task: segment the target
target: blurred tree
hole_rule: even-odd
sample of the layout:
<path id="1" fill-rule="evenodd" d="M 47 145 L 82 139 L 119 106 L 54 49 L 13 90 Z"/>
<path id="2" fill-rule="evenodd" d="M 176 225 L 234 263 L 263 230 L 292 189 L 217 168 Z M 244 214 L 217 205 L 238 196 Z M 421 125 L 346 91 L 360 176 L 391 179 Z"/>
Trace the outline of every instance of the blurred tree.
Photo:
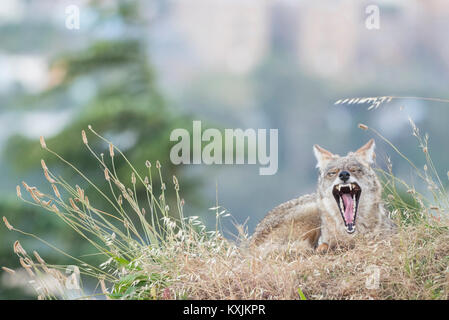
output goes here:
<path id="1" fill-rule="evenodd" d="M 149 160 L 154 165 L 157 159 L 162 163 L 164 178 L 170 188 L 173 175 L 178 175 L 178 167 L 174 166 L 169 159 L 170 148 L 173 143 L 169 141 L 170 132 L 175 128 L 182 127 L 189 128 L 187 118 L 173 114 L 166 106 L 156 84 L 154 70 L 149 66 L 145 30 L 147 22 L 141 15 L 143 2 L 123 1 L 108 5 L 94 1 L 89 7 L 97 18 L 86 34 L 85 45 L 82 49 L 64 48 L 55 57 L 50 68 L 50 77 L 47 89 L 36 95 L 22 95 L 15 98 L 15 105 L 25 105 L 20 112 L 43 112 L 49 115 L 48 125 L 60 128 L 62 124 L 53 122 L 52 113 L 65 112 L 70 115 L 69 121 L 45 140 L 48 146 L 76 166 L 87 176 L 99 184 L 104 183 L 104 174 L 99 164 L 86 149 L 81 138 L 81 130 L 86 130 L 91 147 L 99 153 L 103 152 L 108 157 L 108 147 L 104 142 L 90 134 L 87 128 L 90 124 L 94 130 L 115 143 L 123 151 L 136 168 L 145 174 L 145 161 Z M 85 189 L 93 206 L 107 208 L 106 201 L 100 197 L 95 198 L 96 192 L 82 181 L 73 170 L 60 164 L 59 160 L 42 150 L 37 139 L 18 134 L 10 138 L 3 152 L 13 167 L 20 173 L 21 178 L 40 187 L 44 184 L 43 174 L 36 177 L 35 173 L 41 170 L 40 159 L 44 159 L 51 170 L 62 176 L 73 185 L 78 184 Z M 4 201 L 0 205 L 3 214 L 17 227 L 41 236 L 75 256 L 86 253 L 86 247 L 77 240 L 76 235 L 68 233 L 68 227 L 61 228 L 61 222 L 49 213 L 40 214 L 38 220 L 29 217 L 34 208 L 23 209 L 27 205 L 13 205 Z M 131 170 L 126 163 L 118 158 L 116 164 L 117 173 L 123 182 L 130 183 Z M 13 267 L 18 265 L 11 248 L 7 253 L 2 251 L 2 265 Z M 113 36 L 98 35 L 95 31 L 109 29 L 115 26 L 122 30 Z M 192 190 L 185 180 L 181 179 L 182 190 Z M 57 264 L 63 257 L 56 255 L 52 262 Z M 0 241 L 9 240 L 1 231 Z M 136 191 L 143 193 L 142 187 Z M 23 239 L 17 233 L 16 238 Z"/>
<path id="2" fill-rule="evenodd" d="M 100 17 L 92 29 L 101 28 L 112 20 L 121 26 L 122 32 L 133 30 L 129 36 L 98 40 L 94 38 L 85 48 L 79 51 L 58 54 L 51 65 L 49 87 L 41 94 L 24 99 L 34 111 L 39 110 L 65 111 L 72 116 L 69 122 L 60 132 L 47 139 L 47 145 L 80 168 L 86 175 L 101 174 L 98 163 L 89 157 L 81 139 L 81 130 L 86 129 L 89 138 L 88 124 L 92 126 L 95 131 L 108 138 L 118 145 L 134 165 L 144 167 L 145 160 L 149 160 L 153 163 L 159 159 L 164 166 L 165 177 L 170 177 L 177 173 L 177 168 L 169 160 L 169 150 L 172 144 L 169 140 L 170 133 L 173 129 L 187 124 L 186 120 L 171 113 L 166 106 L 156 84 L 154 72 L 148 63 L 149 59 L 146 49 L 144 17 L 139 14 L 141 2 L 125 1 L 115 4 L 113 12 L 110 6 L 102 7 L 101 2 L 93 1 L 92 6 Z M 18 171 L 35 169 L 44 155 L 37 140 L 28 138 L 22 135 L 16 135 L 9 140 L 5 153 Z M 117 168 L 118 174 L 125 181 L 129 181 L 130 170 L 124 162 L 119 162 Z M 108 146 L 97 138 L 88 141 L 97 151 L 106 153 Z M 50 165 L 58 160 L 45 154 L 47 164 Z M 65 168 L 65 176 L 73 174 L 73 170 Z M 66 102 L 72 106 L 64 106 Z"/>

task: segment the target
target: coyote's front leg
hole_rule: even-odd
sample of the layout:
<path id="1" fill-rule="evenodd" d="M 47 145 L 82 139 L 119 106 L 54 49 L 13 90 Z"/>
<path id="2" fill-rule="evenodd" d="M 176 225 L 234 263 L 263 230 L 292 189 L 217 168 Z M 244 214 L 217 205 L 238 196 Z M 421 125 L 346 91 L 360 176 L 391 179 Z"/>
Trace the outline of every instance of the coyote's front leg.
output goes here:
<path id="1" fill-rule="evenodd" d="M 327 253 L 329 249 L 329 244 L 327 240 L 326 241 L 325 231 L 324 233 L 322 229 L 322 233 L 318 241 L 316 251 L 321 254 L 322 253 Z"/>
<path id="2" fill-rule="evenodd" d="M 327 243 L 323 243 L 321 244 L 317 247 L 316 251 L 321 254 L 322 253 L 327 253 L 327 252 L 329 249 L 329 247 Z"/>

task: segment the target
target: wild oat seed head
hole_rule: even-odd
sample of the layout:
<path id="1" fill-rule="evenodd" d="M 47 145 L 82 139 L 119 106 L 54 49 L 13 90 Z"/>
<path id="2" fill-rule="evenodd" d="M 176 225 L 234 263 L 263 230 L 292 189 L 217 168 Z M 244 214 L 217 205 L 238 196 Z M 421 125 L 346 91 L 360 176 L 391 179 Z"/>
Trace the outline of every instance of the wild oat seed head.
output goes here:
<path id="1" fill-rule="evenodd" d="M 22 184 L 25 188 L 28 192 L 29 191 L 30 187 L 28 186 L 26 182 L 23 181 Z"/>
<path id="2" fill-rule="evenodd" d="M 77 207 L 72 198 L 70 198 L 69 201 L 73 209 L 77 211 L 79 211 L 81 210 Z"/>
<path id="3" fill-rule="evenodd" d="M 156 162 L 156 168 L 160 169 L 161 167 L 161 165 L 158 159 Z"/>
<path id="4" fill-rule="evenodd" d="M 131 177 L 131 181 L 133 185 L 136 184 L 136 177 L 134 172 L 132 172 Z"/>
<path id="5" fill-rule="evenodd" d="M 40 142 L 41 146 L 43 149 L 47 149 L 47 148 L 44 137 L 42 136 L 40 136 Z"/>
<path id="6" fill-rule="evenodd" d="M 39 263 L 41 263 L 43 265 L 47 264 L 46 263 L 40 256 L 36 251 L 33 251 L 34 256 L 35 256 Z"/>
<path id="7" fill-rule="evenodd" d="M 6 217 L 4 215 L 3 217 L 3 221 L 5 225 L 10 231 L 14 229 L 13 228 L 9 223 Z"/>
<path id="8" fill-rule="evenodd" d="M 16 254 L 21 254 L 25 256 L 27 255 L 26 251 L 23 248 L 18 240 L 16 240 L 13 246 L 13 249 Z"/>
<path id="9" fill-rule="evenodd" d="M 368 130 L 368 126 L 364 124 L 360 123 L 359 122 L 358 127 L 363 130 Z"/>
<path id="10" fill-rule="evenodd" d="M 44 170 L 48 170 L 48 169 L 44 160 L 42 158 L 41 161 L 41 165 Z"/>
<path id="11" fill-rule="evenodd" d="M 84 190 L 83 190 L 77 185 L 76 184 L 76 189 L 79 197 L 80 199 L 84 199 Z"/>
<path id="12" fill-rule="evenodd" d="M 55 184 L 52 184 L 52 187 L 55 194 L 57 198 L 61 198 L 61 196 L 58 189 Z"/>
<path id="13" fill-rule="evenodd" d="M 146 160 L 145 164 L 147 168 L 151 168 L 151 162 L 148 160 Z"/>
<path id="14" fill-rule="evenodd" d="M 104 170 L 105 179 L 108 181 L 110 180 L 109 171 L 107 168 Z"/>
<path id="15" fill-rule="evenodd" d="M 11 269 L 6 267 L 2 267 L 3 270 L 8 273 L 14 275 L 15 273 L 15 271 Z"/>
<path id="16" fill-rule="evenodd" d="M 87 145 L 88 143 L 87 137 L 85 131 L 86 130 L 82 130 L 81 135 L 82 133 L 82 137 L 83 143 Z"/>
<path id="17" fill-rule="evenodd" d="M 26 263 L 23 258 L 20 258 L 19 261 L 22 266 L 26 271 L 29 275 L 30 277 L 34 277 L 35 276 L 32 270 L 31 271 L 32 267 L 32 266 Z"/>
<path id="18" fill-rule="evenodd" d="M 28 190 L 30 195 L 34 201 L 38 204 L 40 204 L 41 201 L 40 200 L 36 195 L 32 189 L 30 189 Z"/>
<path id="19" fill-rule="evenodd" d="M 47 169 L 44 169 L 44 175 L 47 180 L 49 183 L 54 184 L 56 181 L 52 178 L 51 178 Z"/>
<path id="20" fill-rule="evenodd" d="M 21 198 L 22 198 L 21 189 L 19 185 L 17 185 L 16 188 L 16 192 L 18 197 Z"/>
<path id="21" fill-rule="evenodd" d="M 114 156 L 114 147 L 111 142 L 109 145 L 109 152 L 111 157 L 113 158 Z"/>
<path id="22" fill-rule="evenodd" d="M 35 194 L 38 198 L 40 198 L 44 197 L 44 194 L 39 191 L 36 187 L 33 187 L 32 189 Z"/>

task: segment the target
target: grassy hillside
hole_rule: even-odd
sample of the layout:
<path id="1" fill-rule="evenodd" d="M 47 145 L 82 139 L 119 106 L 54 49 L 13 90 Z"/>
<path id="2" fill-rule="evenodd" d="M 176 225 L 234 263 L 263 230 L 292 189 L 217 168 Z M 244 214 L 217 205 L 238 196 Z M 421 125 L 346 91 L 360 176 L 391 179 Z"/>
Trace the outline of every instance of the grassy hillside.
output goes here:
<path id="1" fill-rule="evenodd" d="M 14 249 L 39 299 L 55 299 L 76 297 L 118 299 L 449 299 L 449 240 L 447 212 L 449 205 L 448 195 L 431 159 L 426 137 L 422 139 L 416 126 L 411 122 L 415 135 L 427 163 L 421 170 L 392 146 L 415 171 L 422 184 L 426 186 L 430 197 L 420 193 L 412 186 L 394 176 L 390 165 L 387 171 L 378 170 L 383 182 L 385 203 L 399 228 L 397 234 L 388 238 L 381 238 L 377 235 L 357 236 L 353 247 L 340 248 L 322 255 L 311 252 L 298 252 L 293 248 L 280 252 L 267 253 L 248 249 L 244 244 L 249 238 L 244 226 L 236 226 L 236 239 L 224 239 L 221 230 L 221 220 L 230 216 L 218 203 L 213 209 L 217 220 L 215 230 L 207 230 L 197 216 L 184 217 L 184 201 L 179 195 L 180 185 L 176 177 L 168 184 L 162 182 L 161 165 L 158 161 L 154 167 L 150 162 L 139 165 L 146 171 L 137 170 L 116 147 L 89 127 L 90 135 L 109 144 L 109 155 L 98 154 L 90 147 L 86 131 L 82 132 L 81 138 L 88 151 L 99 164 L 104 176 L 103 181 L 92 181 L 74 166 L 49 148 L 42 137 L 41 142 L 42 148 L 71 168 L 94 190 L 110 204 L 110 209 L 96 208 L 80 185 L 74 186 L 52 173 L 44 161 L 40 162 L 49 185 L 47 193 L 27 185 L 17 187 L 17 195 L 29 204 L 42 207 L 66 224 L 92 245 L 92 254 L 104 256 L 104 263 L 95 266 L 86 264 L 82 259 L 59 252 L 73 259 L 73 266 L 58 266 L 44 261 L 37 252 L 29 253 L 16 241 Z M 115 171 L 116 158 L 129 164 L 129 183 L 120 181 Z M 81 285 L 86 278 L 94 278 L 97 288 L 88 290 Z M 167 192 L 175 192 L 176 204 L 167 204 L 165 198 Z M 138 184 L 146 189 L 146 197 L 138 198 L 135 191 Z M 3 218 L 8 230 L 24 233 L 11 222 Z M 365 125 L 359 125 L 362 130 L 371 130 L 387 143 L 387 139 Z M 4 267 L 4 271 L 13 277 L 17 271 Z M 153 190 L 155 180 L 162 186 L 160 190 Z M 59 250 L 54 245 L 43 240 L 45 244 Z"/>

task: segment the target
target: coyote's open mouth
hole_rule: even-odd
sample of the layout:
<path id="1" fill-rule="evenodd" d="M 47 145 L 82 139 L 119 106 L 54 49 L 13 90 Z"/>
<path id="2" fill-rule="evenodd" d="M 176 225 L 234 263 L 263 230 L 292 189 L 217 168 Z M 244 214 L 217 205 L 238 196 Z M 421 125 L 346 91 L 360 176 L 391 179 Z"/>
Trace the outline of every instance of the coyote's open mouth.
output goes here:
<path id="1" fill-rule="evenodd" d="M 353 233 L 355 230 L 355 225 L 358 207 L 361 190 L 360 186 L 356 183 L 349 183 L 347 184 L 339 184 L 335 185 L 332 192 L 338 206 L 345 225 L 345 228 L 348 233 Z"/>

